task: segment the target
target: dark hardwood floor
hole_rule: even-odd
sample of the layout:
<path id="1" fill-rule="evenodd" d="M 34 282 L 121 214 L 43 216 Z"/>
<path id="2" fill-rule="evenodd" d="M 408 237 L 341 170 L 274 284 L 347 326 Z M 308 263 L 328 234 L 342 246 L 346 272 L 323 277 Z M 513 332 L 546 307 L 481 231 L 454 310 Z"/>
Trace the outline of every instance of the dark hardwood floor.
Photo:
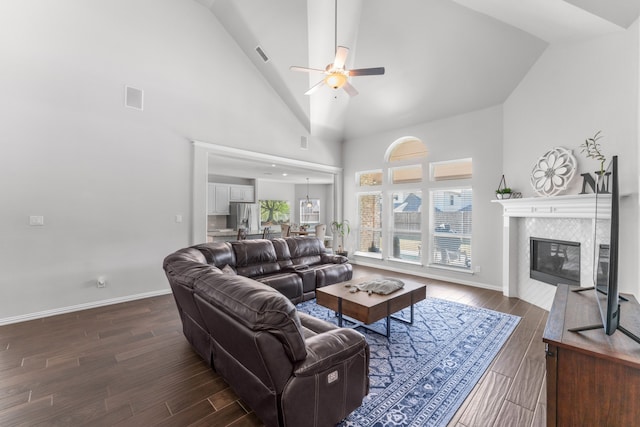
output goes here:
<path id="1" fill-rule="evenodd" d="M 0 426 L 114 426 L 260 426 L 260 421 L 219 376 L 212 372 L 192 350 L 183 336 L 173 297 L 167 295 L 0 327 Z M 488 426 L 545 426 L 544 347 L 541 338 L 547 316 L 546 311 L 520 300 L 507 298 L 498 292 L 410 276 L 414 280 L 427 283 L 427 295 L 522 316 L 517 328 L 449 425 L 457 427 Z M 403 275 L 354 265 L 355 277 L 376 274 L 399 277 Z"/>

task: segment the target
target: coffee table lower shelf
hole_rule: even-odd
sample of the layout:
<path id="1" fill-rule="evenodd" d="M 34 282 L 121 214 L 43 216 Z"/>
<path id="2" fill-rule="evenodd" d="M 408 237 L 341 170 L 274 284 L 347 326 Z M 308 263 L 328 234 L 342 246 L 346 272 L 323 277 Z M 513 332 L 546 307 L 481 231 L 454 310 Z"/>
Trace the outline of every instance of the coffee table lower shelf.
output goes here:
<path id="1" fill-rule="evenodd" d="M 414 311 L 413 300 L 410 306 L 410 318 L 409 320 L 390 314 L 385 317 L 385 326 L 386 324 L 385 332 L 381 332 L 377 329 L 361 321 L 345 316 L 342 312 L 342 298 L 338 298 L 338 310 L 336 314 L 338 318 L 338 326 L 343 327 L 354 328 L 361 327 L 373 332 L 384 335 L 389 339 L 391 327 L 390 321 L 391 319 L 412 325 L 414 320 Z M 344 326 L 344 321 L 351 323 L 352 324 Z"/>

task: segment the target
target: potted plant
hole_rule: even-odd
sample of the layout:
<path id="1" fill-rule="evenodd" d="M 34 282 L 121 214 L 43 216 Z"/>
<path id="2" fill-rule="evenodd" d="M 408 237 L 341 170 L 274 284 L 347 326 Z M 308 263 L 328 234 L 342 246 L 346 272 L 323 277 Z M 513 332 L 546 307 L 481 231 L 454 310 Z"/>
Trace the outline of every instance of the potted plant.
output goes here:
<path id="1" fill-rule="evenodd" d="M 503 188 L 501 188 L 496 190 L 496 197 L 499 199 L 510 199 L 512 194 L 512 192 L 511 188 L 507 187 Z"/>
<path id="2" fill-rule="evenodd" d="M 599 174 L 602 175 L 604 174 L 604 164 L 606 160 L 606 156 L 603 155 L 600 150 L 601 149 L 600 145 L 598 141 L 602 138 L 601 131 L 599 131 L 591 138 L 587 138 L 581 146 L 582 148 L 581 152 L 585 153 L 586 157 L 596 160 L 600 162 L 600 169 Z"/>
<path id="3" fill-rule="evenodd" d="M 343 249 L 345 236 L 348 237 L 351 230 L 350 225 L 348 220 L 343 220 L 342 222 L 336 221 L 331 222 L 331 229 L 334 234 L 340 237 L 340 243 L 336 252 L 339 255 L 348 256 L 348 251 L 345 249 Z"/>

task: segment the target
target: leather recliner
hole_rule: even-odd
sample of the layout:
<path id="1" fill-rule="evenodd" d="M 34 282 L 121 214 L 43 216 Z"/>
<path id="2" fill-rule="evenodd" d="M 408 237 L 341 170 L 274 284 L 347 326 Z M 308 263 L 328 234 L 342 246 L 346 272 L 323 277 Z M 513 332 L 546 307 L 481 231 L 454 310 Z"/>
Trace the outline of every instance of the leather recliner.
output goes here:
<path id="1" fill-rule="evenodd" d="M 338 328 L 331 324 L 299 312 L 287 297 L 270 286 L 241 275 L 229 274 L 210 264 L 205 254 L 196 248 L 187 248 L 170 255 L 164 260 L 164 268 L 170 283 L 182 321 L 184 334 L 200 355 L 214 368 L 267 426 L 333 426 L 359 406 L 368 392 L 369 347 L 363 336 L 352 329 Z"/>

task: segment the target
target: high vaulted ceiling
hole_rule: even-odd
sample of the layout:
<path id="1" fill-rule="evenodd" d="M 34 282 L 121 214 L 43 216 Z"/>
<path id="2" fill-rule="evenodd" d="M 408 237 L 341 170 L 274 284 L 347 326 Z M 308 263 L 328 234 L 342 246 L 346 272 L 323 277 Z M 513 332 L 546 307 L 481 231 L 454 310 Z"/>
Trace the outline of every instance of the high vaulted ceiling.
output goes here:
<path id="1" fill-rule="evenodd" d="M 623 30 L 636 20 L 640 11 L 640 0 L 368 0 L 338 0 L 336 32 L 334 10 L 335 0 L 196 0 L 208 8 L 222 24 L 282 100 L 308 130 L 311 137 L 341 141 L 476 110 L 504 102 L 549 44 L 575 40 Z M 351 99 L 343 90 L 333 90 L 325 86 L 311 96 L 304 95 L 307 89 L 322 79 L 323 75 L 290 71 L 292 65 L 322 69 L 333 61 L 336 43 L 350 48 L 346 68 L 386 67 L 386 75 L 350 77 L 351 83 L 360 93 Z M 255 49 L 259 46 L 269 59 L 265 62 Z"/>

